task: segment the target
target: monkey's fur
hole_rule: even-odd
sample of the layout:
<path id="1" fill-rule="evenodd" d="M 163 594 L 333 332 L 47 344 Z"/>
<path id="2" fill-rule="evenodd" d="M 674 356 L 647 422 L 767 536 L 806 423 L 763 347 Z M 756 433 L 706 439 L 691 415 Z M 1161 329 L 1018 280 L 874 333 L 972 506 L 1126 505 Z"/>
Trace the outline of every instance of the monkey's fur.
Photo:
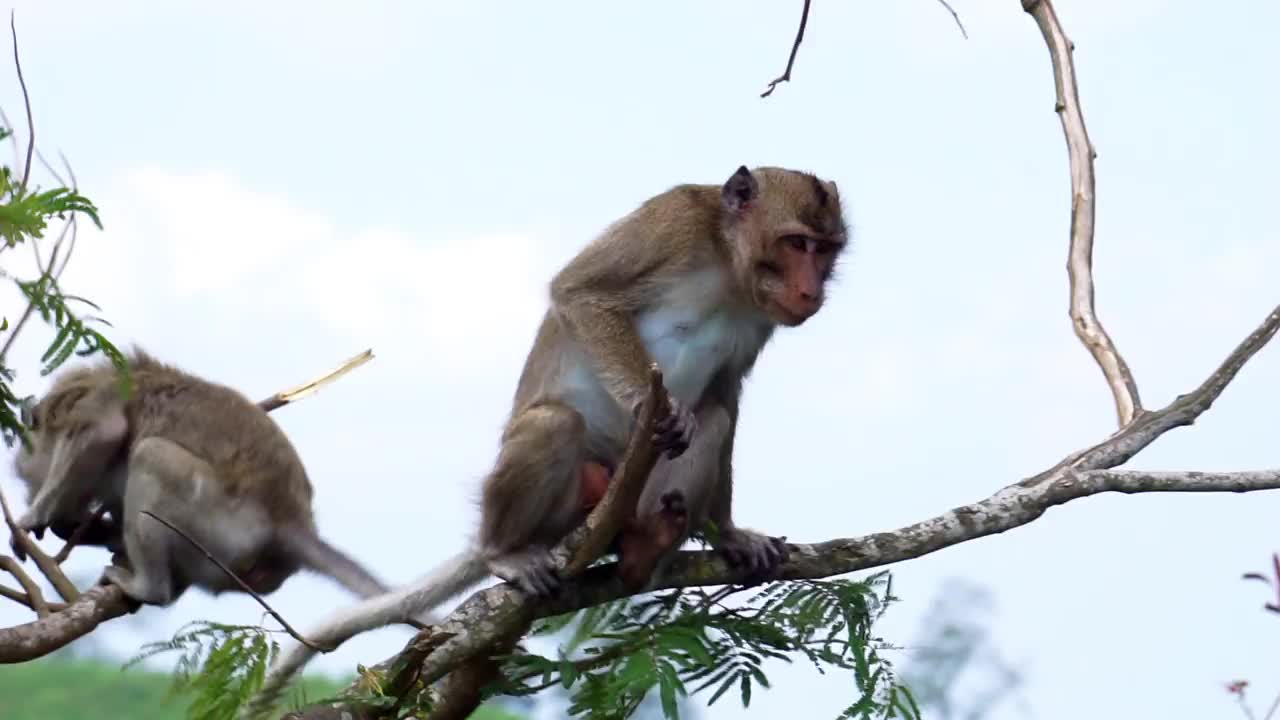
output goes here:
<path id="1" fill-rule="evenodd" d="M 307 635 L 328 644 L 415 615 L 482 580 L 487 570 L 535 595 L 553 591 L 557 584 L 548 550 L 583 519 L 599 488 L 586 488 L 592 465 L 613 469 L 629 437 L 635 408 L 647 390 L 649 362 L 659 363 L 673 411 L 658 429 L 657 445 L 667 451 L 652 473 L 636 509 L 636 526 L 620 538 L 624 576 L 631 584 L 647 582 L 656 565 L 711 519 L 717 528 L 710 541 L 733 563 L 763 577 L 773 572 L 787 553 L 783 541 L 737 527 L 731 517 L 731 459 L 742 383 L 777 325 L 799 326 L 822 307 L 825 286 L 848 236 L 836 185 L 807 173 L 768 167 L 749 171 L 742 166 L 722 185 L 679 185 L 648 200 L 583 249 L 550 283 L 551 301 L 520 378 L 495 466 L 484 482 L 478 543 L 410 586 L 347 608 Z M 313 654 L 301 645 L 278 660 L 267 686 L 278 687 Z"/>
<path id="2" fill-rule="evenodd" d="M 124 400 L 116 370 L 107 362 L 64 370 L 29 414 L 29 444 L 20 449 L 14 464 L 16 475 L 27 484 L 29 508 L 17 525 L 41 538 L 46 527 L 65 537 L 100 505 L 108 509 L 112 520 L 95 524 L 91 540 L 125 556 L 104 571 L 103 580 L 119 586 L 133 601 L 168 606 L 193 584 L 211 592 L 242 591 L 239 585 L 183 536 L 141 511 L 148 511 L 168 521 L 204 547 L 259 594 L 272 593 L 303 566 L 327 575 L 362 598 L 386 593 L 388 588 L 354 561 L 318 537 L 311 507 L 313 490 L 299 455 L 283 431 L 262 409 L 236 391 L 162 363 L 136 348 L 129 359 L 133 392 Z"/>

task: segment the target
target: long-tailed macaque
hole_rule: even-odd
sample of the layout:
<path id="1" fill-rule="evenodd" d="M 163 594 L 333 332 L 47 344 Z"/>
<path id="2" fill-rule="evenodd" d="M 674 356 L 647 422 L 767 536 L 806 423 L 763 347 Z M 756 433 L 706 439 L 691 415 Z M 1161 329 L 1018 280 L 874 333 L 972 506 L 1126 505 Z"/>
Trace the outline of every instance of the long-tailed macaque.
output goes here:
<path id="1" fill-rule="evenodd" d="M 478 543 L 414 584 L 344 609 L 307 636 L 334 645 L 357 633 L 414 616 L 483 579 L 489 571 L 533 594 L 550 593 L 558 583 L 549 550 L 586 515 L 627 443 L 636 407 L 647 391 L 649 363 L 658 362 L 673 410 L 657 429 L 657 443 L 664 451 L 637 506 L 635 523 L 619 538 L 624 579 L 633 584 L 646 582 L 656 563 L 710 519 L 716 527 L 709 540 L 729 561 L 762 577 L 771 574 L 786 554 L 785 542 L 736 526 L 731 515 L 732 487 L 730 465 L 742 383 L 777 325 L 799 326 L 823 306 L 825 285 L 847 240 L 837 186 L 807 173 L 778 168 L 738 169 L 721 185 L 680 185 L 652 198 L 614 224 L 576 256 L 551 282 L 551 301 L 521 375 L 495 466 L 484 482 Z M 280 682 L 304 663 L 311 653 L 300 645 L 278 662 L 271 682 Z"/>
<path id="2" fill-rule="evenodd" d="M 30 444 L 21 448 L 14 462 L 15 474 L 29 486 L 29 509 L 18 521 L 19 528 L 41 537 L 47 527 L 65 537 L 101 506 L 111 514 L 93 525 L 95 542 L 124 555 L 105 570 L 102 581 L 117 585 L 136 603 L 170 605 L 192 584 L 216 594 L 242 588 L 190 541 L 198 542 L 258 594 L 272 593 L 303 566 L 329 576 L 360 597 L 383 595 L 389 590 L 370 573 L 317 535 L 311 506 L 313 490 L 299 456 L 285 434 L 263 410 L 236 391 L 168 366 L 135 348 L 129 361 L 134 391 L 125 400 L 114 367 L 105 363 L 69 369 L 60 374 L 40 401 L 25 414 Z M 185 537 L 142 512 L 147 511 L 173 524 Z M 10 542 L 22 557 L 16 538 Z"/>

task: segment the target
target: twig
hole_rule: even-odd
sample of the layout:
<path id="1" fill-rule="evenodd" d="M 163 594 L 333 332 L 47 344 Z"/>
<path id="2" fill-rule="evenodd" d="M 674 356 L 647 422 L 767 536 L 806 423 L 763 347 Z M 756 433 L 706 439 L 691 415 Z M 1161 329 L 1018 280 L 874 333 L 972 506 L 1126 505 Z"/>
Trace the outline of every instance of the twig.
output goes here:
<path id="1" fill-rule="evenodd" d="M 1072 58 L 1073 45 L 1066 35 L 1049 0 L 1021 0 L 1023 9 L 1033 17 L 1045 40 L 1051 57 L 1056 93 L 1056 110 L 1061 122 L 1068 149 L 1071 179 L 1072 207 L 1069 256 L 1067 266 L 1070 284 L 1070 315 L 1076 335 L 1092 355 L 1104 375 L 1114 398 L 1119 425 L 1124 427 L 1143 411 L 1136 380 L 1096 314 L 1092 262 L 1095 221 L 1095 187 L 1094 160 L 1096 153 L 1087 133 L 1079 101 L 1075 69 Z"/>
<path id="2" fill-rule="evenodd" d="M 98 509 L 93 515 L 87 517 L 83 520 L 54 557 L 54 560 L 60 565 L 68 558 L 70 553 L 79 543 L 89 528 L 100 521 L 106 515 L 107 509 L 104 505 Z"/>
<path id="3" fill-rule="evenodd" d="M 371 348 L 346 360 L 334 370 L 318 378 L 294 387 L 279 392 L 257 403 L 265 412 L 269 412 L 301 399 L 317 391 L 323 386 L 333 382 L 354 369 L 374 358 Z"/>
<path id="4" fill-rule="evenodd" d="M 30 172 L 35 143 L 33 115 L 28 91 L 20 64 L 19 53 L 16 31 L 15 11 L 11 9 L 11 35 L 13 42 L 15 67 L 23 96 L 29 130 L 28 144 L 23 175 L 20 184 L 20 191 L 25 192 Z"/>
<path id="5" fill-rule="evenodd" d="M 47 617 L 50 613 L 50 609 L 38 586 L 22 568 L 15 559 L 6 555 L 0 555 L 0 569 L 9 572 L 24 589 L 29 607 L 36 612 L 38 618 Z"/>
<path id="6" fill-rule="evenodd" d="M 26 533 L 18 528 L 2 491 L 0 491 L 0 509 L 11 535 L 22 550 L 33 562 L 66 603 L 72 603 L 81 596 L 78 590 L 62 571 L 58 562 L 45 553 Z"/>
<path id="7" fill-rule="evenodd" d="M 0 596 L 23 605 L 35 611 L 35 609 L 29 596 L 25 593 L 6 586 L 0 585 Z M 65 603 L 45 601 L 51 612 L 58 612 L 67 607 Z"/>
<path id="8" fill-rule="evenodd" d="M 165 519 L 147 510 L 141 510 L 140 513 L 149 516 L 166 526 L 193 546 L 240 586 L 243 591 L 251 596 L 274 618 L 280 623 L 285 631 L 301 643 L 318 652 L 327 652 L 332 648 L 325 648 L 314 644 L 299 633 L 253 589 L 221 561 L 214 556 L 198 541 Z"/>
<path id="9" fill-rule="evenodd" d="M 801 17 L 797 33 L 792 46 L 786 67 L 783 73 L 769 83 L 767 89 L 759 96 L 763 98 L 769 97 L 780 83 L 791 81 L 791 74 L 798 51 L 804 36 L 810 9 L 811 0 L 804 0 Z"/>
<path id="10" fill-rule="evenodd" d="M 952 16 L 963 37 L 967 40 L 968 38 L 967 32 L 956 10 L 951 6 L 947 0 L 937 0 Z"/>

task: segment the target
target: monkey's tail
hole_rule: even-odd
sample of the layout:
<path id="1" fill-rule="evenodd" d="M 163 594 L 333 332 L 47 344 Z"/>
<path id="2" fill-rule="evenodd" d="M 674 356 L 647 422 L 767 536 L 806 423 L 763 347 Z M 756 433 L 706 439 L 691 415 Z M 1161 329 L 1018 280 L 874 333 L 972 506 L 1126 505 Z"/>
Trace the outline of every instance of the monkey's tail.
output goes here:
<path id="1" fill-rule="evenodd" d="M 490 572 L 479 549 L 468 548 L 405 587 L 368 598 L 335 613 L 304 635 L 312 644 L 333 649 L 357 634 L 413 618 L 426 625 L 431 623 L 430 611 L 439 604 L 486 578 Z M 299 642 L 290 650 L 281 654 L 266 676 L 262 690 L 246 705 L 245 717 L 262 717 L 269 711 L 289 681 L 314 655 L 315 651 Z"/>
<path id="2" fill-rule="evenodd" d="M 389 588 L 346 554 L 328 543 L 311 531 L 292 528 L 282 528 L 278 536 L 288 551 L 310 569 L 328 575 L 354 594 L 363 599 L 382 595 L 389 592 Z"/>

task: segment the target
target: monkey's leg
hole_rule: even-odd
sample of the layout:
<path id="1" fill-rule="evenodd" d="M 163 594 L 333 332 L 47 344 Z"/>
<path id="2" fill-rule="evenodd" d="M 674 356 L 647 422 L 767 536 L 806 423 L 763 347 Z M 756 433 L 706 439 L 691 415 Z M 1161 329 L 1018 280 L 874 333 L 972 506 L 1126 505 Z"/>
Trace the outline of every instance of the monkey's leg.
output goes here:
<path id="1" fill-rule="evenodd" d="M 560 582 L 553 569 L 550 548 L 582 518 L 578 477 L 579 466 L 584 454 L 586 426 L 582 416 L 575 410 L 561 403 L 547 402 L 532 406 L 513 418 L 504 434 L 495 467 L 484 483 L 480 541 L 491 571 L 498 577 L 514 583 L 526 592 L 536 595 L 552 592 Z"/>
<path id="2" fill-rule="evenodd" d="M 731 427 L 731 418 L 722 406 L 709 403 L 695 413 L 698 430 L 687 450 L 675 459 L 662 455 L 655 465 L 637 504 L 636 516 L 620 534 L 619 541 L 621 559 L 619 572 L 628 587 L 639 587 L 646 584 L 663 559 L 682 545 L 689 535 L 690 529 L 706 517 L 713 493 L 719 481 L 721 455 Z"/>
<path id="3" fill-rule="evenodd" d="M 152 512 L 190 533 L 198 540 L 199 524 L 191 521 L 192 509 L 208 505 L 200 495 L 200 490 L 217 484 L 212 467 L 179 445 L 158 437 L 146 437 L 137 443 L 131 454 L 124 501 L 123 522 L 125 552 L 130 567 L 110 566 L 104 572 L 104 578 L 119 587 L 131 598 L 142 603 L 162 606 L 171 603 L 186 587 L 187 581 L 175 576 L 176 561 L 182 548 L 177 544 L 189 542 L 154 518 L 141 514 L 144 510 Z"/>

